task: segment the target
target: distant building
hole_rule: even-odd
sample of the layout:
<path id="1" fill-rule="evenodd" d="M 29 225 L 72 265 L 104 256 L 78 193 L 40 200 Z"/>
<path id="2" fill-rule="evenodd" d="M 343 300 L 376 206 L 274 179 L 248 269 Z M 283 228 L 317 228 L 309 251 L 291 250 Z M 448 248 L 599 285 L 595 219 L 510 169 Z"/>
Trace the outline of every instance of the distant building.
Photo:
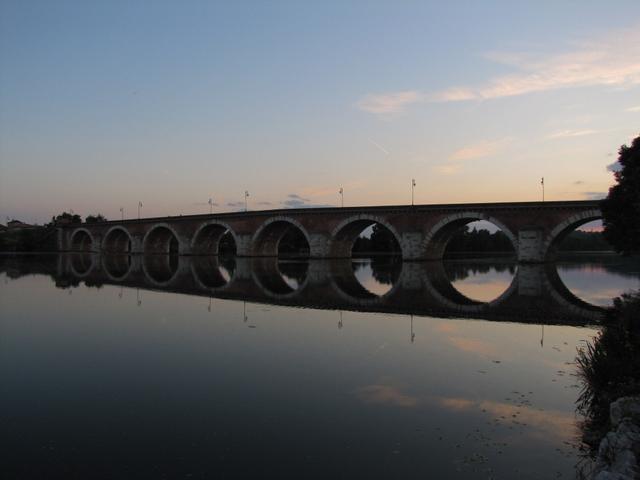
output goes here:
<path id="1" fill-rule="evenodd" d="M 7 223 L 7 227 L 5 227 L 9 230 L 15 230 L 28 229 L 35 228 L 34 226 L 23 222 L 18 220 L 12 220 Z"/>

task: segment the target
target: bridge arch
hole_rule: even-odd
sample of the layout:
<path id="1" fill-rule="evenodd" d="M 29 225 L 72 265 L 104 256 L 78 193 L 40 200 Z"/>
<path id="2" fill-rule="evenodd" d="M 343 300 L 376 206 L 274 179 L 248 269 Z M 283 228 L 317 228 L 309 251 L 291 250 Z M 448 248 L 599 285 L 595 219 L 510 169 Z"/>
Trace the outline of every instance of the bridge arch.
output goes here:
<path id="1" fill-rule="evenodd" d="M 89 252 L 94 250 L 94 244 L 95 246 L 94 238 L 90 231 L 85 228 L 77 228 L 72 232 L 70 237 L 71 241 L 71 250 L 78 252 Z"/>
<path id="2" fill-rule="evenodd" d="M 216 220 L 212 220 L 203 223 L 199 226 L 194 235 L 191 244 L 191 250 L 194 254 L 201 255 L 218 255 L 219 251 L 219 244 L 221 239 L 227 232 L 231 234 L 237 249 L 238 239 L 236 234 L 233 230 L 227 223 Z"/>
<path id="3" fill-rule="evenodd" d="M 251 242 L 252 248 L 251 248 L 253 256 L 278 256 L 281 241 L 286 235 L 292 231 L 302 235 L 306 241 L 309 253 L 311 243 L 309 235 L 307 231 L 301 223 L 291 217 L 283 216 L 276 216 L 268 219 L 261 225 L 253 236 Z"/>
<path id="4" fill-rule="evenodd" d="M 360 214 L 348 218 L 339 223 L 333 230 L 330 235 L 329 256 L 333 258 L 351 258 L 353 245 L 358 237 L 366 228 L 376 224 L 382 225 L 391 233 L 397 243 L 401 255 L 403 254 L 402 249 L 401 237 L 395 227 L 382 217 L 374 215 Z"/>
<path id="5" fill-rule="evenodd" d="M 600 209 L 592 209 L 577 213 L 569 217 L 553 228 L 550 233 L 546 236 L 543 246 L 543 253 L 546 261 L 554 260 L 557 254 L 557 247 L 568 234 L 583 225 L 592 221 L 602 219 L 602 213 Z"/>
<path id="6" fill-rule="evenodd" d="M 179 237 L 175 230 L 167 223 L 160 223 L 152 226 L 150 230 L 145 235 L 143 239 L 143 250 L 145 254 L 171 254 L 171 255 L 180 253 L 180 246 Z"/>
<path id="7" fill-rule="evenodd" d="M 132 250 L 133 240 L 128 230 L 122 226 L 116 225 L 107 230 L 102 243 L 102 250 L 107 253 L 117 253 L 121 254 L 126 253 L 131 253 Z"/>
<path id="8" fill-rule="evenodd" d="M 498 219 L 485 213 L 476 211 L 467 211 L 450 215 L 437 222 L 431 229 L 426 236 L 421 247 L 426 259 L 442 259 L 449 241 L 456 232 L 465 225 L 471 222 L 481 220 L 487 221 L 493 224 L 501 230 L 508 238 L 513 248 L 514 252 L 518 252 L 518 242 L 517 238 L 509 228 L 502 222 Z"/>

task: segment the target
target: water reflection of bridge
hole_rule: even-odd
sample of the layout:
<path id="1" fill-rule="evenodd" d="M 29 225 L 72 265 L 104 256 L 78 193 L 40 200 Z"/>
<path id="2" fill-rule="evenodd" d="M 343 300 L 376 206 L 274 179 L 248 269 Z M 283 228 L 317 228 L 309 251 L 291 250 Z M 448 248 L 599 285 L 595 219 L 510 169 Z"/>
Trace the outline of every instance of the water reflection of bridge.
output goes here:
<path id="1" fill-rule="evenodd" d="M 585 325 L 598 322 L 603 316 L 603 309 L 589 304 L 574 296 L 562 283 L 553 264 L 535 265 L 519 265 L 510 285 L 500 296 L 489 302 L 481 302 L 468 298 L 453 286 L 446 272 L 444 262 L 408 263 L 397 262 L 392 269 L 384 271 L 385 281 L 391 284 L 389 291 L 382 295 L 376 295 L 367 290 L 356 278 L 351 260 L 336 261 L 282 262 L 275 258 L 246 259 L 240 258 L 170 256 L 166 255 L 136 256 L 111 256 L 92 254 L 60 255 L 55 276 L 58 284 L 62 285 L 82 281 L 91 286 L 107 284 L 218 298 L 298 307 L 452 317 L 463 317 L 520 322 Z"/>

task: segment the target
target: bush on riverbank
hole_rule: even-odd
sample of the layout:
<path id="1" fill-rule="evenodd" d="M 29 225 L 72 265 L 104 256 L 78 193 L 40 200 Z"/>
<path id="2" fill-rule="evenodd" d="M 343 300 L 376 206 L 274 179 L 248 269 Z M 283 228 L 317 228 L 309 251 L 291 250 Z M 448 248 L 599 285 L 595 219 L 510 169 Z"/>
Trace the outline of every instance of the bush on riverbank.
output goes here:
<path id="1" fill-rule="evenodd" d="M 585 418 L 582 427 L 583 440 L 592 455 L 596 453 L 601 440 L 611 428 L 609 414 L 610 404 L 621 397 L 640 395 L 640 291 L 624 294 L 615 300 L 614 306 L 608 313 L 602 330 L 594 340 L 578 351 L 577 359 L 578 373 L 583 382 L 583 389 L 578 401 L 578 410 Z"/>
<path id="2" fill-rule="evenodd" d="M 54 227 L 33 227 L 25 229 L 8 230 L 0 233 L 0 252 L 34 252 L 57 251 L 56 230 Z"/>

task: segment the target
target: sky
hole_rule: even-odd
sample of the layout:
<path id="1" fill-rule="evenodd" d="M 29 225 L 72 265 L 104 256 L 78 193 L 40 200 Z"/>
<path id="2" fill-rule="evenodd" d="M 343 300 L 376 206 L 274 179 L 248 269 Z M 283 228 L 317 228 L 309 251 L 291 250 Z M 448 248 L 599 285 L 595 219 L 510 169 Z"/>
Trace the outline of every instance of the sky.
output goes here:
<path id="1" fill-rule="evenodd" d="M 208 198 L 213 198 L 215 211 L 243 210 L 246 190 L 250 209 L 340 205 L 340 187 L 344 188 L 344 205 L 386 205 L 411 203 L 411 179 L 416 179 L 415 203 L 540 201 L 542 176 L 547 200 L 602 198 L 613 181 L 611 169 L 619 147 L 640 134 L 640 1 L 574 1 L 266 2 L 0 1 L 0 222 L 10 217 L 41 224 L 60 212 L 72 210 L 82 215 L 101 213 L 111 219 L 137 216 L 138 202 L 142 202 L 142 217 L 209 212 Z"/>

